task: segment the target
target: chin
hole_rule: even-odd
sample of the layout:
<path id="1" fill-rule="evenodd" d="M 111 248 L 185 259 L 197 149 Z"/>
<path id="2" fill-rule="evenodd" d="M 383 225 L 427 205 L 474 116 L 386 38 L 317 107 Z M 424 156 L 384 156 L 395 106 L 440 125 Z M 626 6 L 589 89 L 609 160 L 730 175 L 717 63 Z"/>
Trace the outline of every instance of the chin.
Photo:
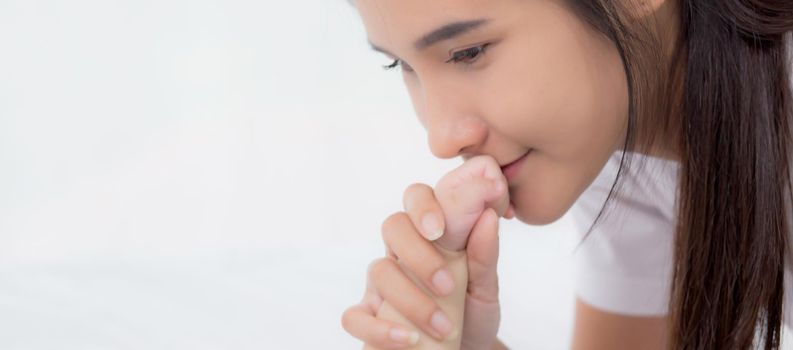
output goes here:
<path id="1" fill-rule="evenodd" d="M 515 204 L 515 218 L 526 224 L 538 226 L 550 224 L 558 220 L 566 213 L 570 206 L 566 206 L 565 208 L 555 208 L 554 206 L 542 205 L 536 205 L 540 203 L 535 202 L 535 206 L 529 205 L 525 205 L 521 206 L 519 202 Z"/>

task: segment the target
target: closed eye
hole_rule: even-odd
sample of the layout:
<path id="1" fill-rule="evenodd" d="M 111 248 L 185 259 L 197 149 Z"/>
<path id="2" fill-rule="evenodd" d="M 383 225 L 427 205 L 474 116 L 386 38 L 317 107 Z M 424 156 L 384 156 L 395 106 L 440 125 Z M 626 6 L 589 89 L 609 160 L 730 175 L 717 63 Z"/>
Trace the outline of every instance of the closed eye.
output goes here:
<path id="1" fill-rule="evenodd" d="M 450 53 L 452 57 L 445 61 L 445 63 L 463 63 L 467 65 L 473 64 L 475 62 L 486 52 L 486 50 L 491 43 L 487 43 L 480 45 L 457 51 Z M 398 59 L 394 59 L 392 63 L 387 65 L 382 66 L 385 70 L 390 70 L 400 66 L 406 71 L 412 71 L 412 68 Z"/>
<path id="2" fill-rule="evenodd" d="M 397 60 L 396 58 L 391 64 L 387 65 L 383 65 L 383 68 L 387 70 L 393 69 L 394 68 L 398 66 L 399 62 L 398 58 Z"/>
<path id="3" fill-rule="evenodd" d="M 382 66 L 384 69 L 389 70 L 396 68 L 397 66 L 401 66 L 404 71 L 410 72 L 414 70 L 411 67 L 400 60 L 398 59 L 394 59 L 394 60 L 391 64 Z"/>
<path id="4" fill-rule="evenodd" d="M 452 57 L 445 61 L 447 63 L 458 63 L 471 64 L 478 60 L 485 52 L 490 43 L 486 43 L 481 45 L 457 51 L 451 54 Z"/>

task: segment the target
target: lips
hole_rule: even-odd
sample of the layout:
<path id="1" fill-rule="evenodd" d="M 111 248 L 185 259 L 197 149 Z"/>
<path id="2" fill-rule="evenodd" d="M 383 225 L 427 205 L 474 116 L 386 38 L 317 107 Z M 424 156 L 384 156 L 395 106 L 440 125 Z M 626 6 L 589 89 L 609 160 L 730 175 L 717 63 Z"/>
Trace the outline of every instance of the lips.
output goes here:
<path id="1" fill-rule="evenodd" d="M 530 150 L 517 159 L 501 167 L 502 172 L 505 177 L 510 184 L 512 184 L 512 180 L 516 177 L 520 169 L 523 162 L 526 158 L 531 152 L 533 150 Z"/>
<path id="2" fill-rule="evenodd" d="M 530 150 L 528 151 L 516 159 L 508 163 L 501 166 L 502 171 L 510 166 L 515 164 L 521 160 L 532 151 Z"/>

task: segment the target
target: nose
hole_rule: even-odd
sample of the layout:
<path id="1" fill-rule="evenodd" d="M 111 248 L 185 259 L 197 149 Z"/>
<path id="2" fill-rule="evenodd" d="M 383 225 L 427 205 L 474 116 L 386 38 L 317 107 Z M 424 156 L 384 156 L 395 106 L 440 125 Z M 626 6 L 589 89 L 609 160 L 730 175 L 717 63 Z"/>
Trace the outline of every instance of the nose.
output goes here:
<path id="1" fill-rule="evenodd" d="M 485 121 L 480 118 L 472 107 L 474 100 L 465 98 L 460 94 L 455 94 L 455 89 L 450 89 L 451 92 L 427 90 L 425 85 L 423 97 L 423 117 L 427 131 L 428 144 L 433 155 L 442 159 L 448 159 L 468 153 L 474 153 L 486 140 L 488 131 Z"/>

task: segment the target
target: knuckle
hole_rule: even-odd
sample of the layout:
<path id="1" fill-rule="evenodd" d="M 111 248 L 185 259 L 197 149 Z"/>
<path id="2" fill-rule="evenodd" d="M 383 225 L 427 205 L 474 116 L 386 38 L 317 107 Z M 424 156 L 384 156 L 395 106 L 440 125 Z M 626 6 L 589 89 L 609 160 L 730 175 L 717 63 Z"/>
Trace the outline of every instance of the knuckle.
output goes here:
<path id="1" fill-rule="evenodd" d="M 344 312 L 341 317 L 341 324 L 343 329 L 348 333 L 352 335 L 351 328 L 351 321 L 353 309 L 353 307 L 348 307 Z"/>
<path id="2" fill-rule="evenodd" d="M 403 194 L 403 206 L 406 211 L 409 211 L 411 206 L 414 204 L 414 199 L 418 194 L 431 192 L 433 188 L 426 184 L 417 182 L 410 185 L 406 188 Z"/>
<path id="3" fill-rule="evenodd" d="M 418 182 L 414 183 L 410 184 L 412 185 L 407 186 L 404 192 L 404 196 L 406 197 L 411 193 L 430 189 L 432 188 L 428 185 L 423 183 Z"/>
<path id="4" fill-rule="evenodd" d="M 405 212 L 400 211 L 392 214 L 387 217 L 383 222 L 381 226 L 381 235 L 385 240 L 390 233 L 396 231 L 398 226 L 404 221 L 407 215 Z"/>
<path id="5" fill-rule="evenodd" d="M 395 266 L 394 261 L 389 258 L 385 257 L 374 260 L 369 266 L 368 273 L 371 281 L 375 282 L 375 284 L 381 279 L 383 275 L 389 273 Z"/>
<path id="6" fill-rule="evenodd" d="M 380 261 L 384 258 L 379 258 L 370 262 L 367 268 L 367 274 L 368 276 L 372 276 L 374 274 L 378 264 L 380 264 Z"/>

